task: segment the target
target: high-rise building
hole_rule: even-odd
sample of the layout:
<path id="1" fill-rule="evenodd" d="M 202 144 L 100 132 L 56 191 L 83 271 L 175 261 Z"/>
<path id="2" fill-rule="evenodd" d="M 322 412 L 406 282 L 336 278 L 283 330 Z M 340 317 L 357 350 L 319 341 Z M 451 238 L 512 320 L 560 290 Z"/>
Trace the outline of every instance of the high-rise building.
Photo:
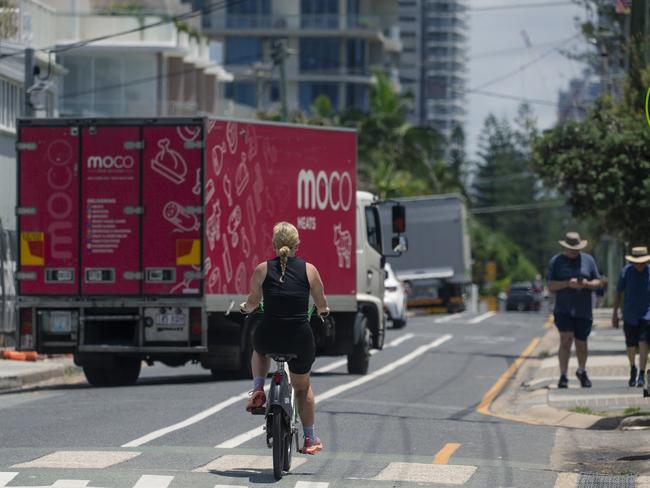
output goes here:
<path id="1" fill-rule="evenodd" d="M 464 125 L 466 112 L 465 100 L 467 62 L 468 20 L 466 0 L 399 0 L 398 13 L 399 26 L 403 49 L 400 59 L 400 81 L 403 92 L 412 94 L 413 100 L 410 118 L 413 123 L 432 126 L 448 136 L 455 125 Z"/>
<path id="2" fill-rule="evenodd" d="M 592 70 L 587 69 L 582 72 L 582 77 L 570 79 L 568 89 L 559 91 L 558 100 L 558 123 L 563 123 L 571 120 L 578 121 L 582 120 L 586 115 L 588 110 L 593 104 L 603 93 L 603 83 L 601 77 L 594 74 Z"/>
<path id="3" fill-rule="evenodd" d="M 370 85 L 374 82 L 373 71 L 380 70 L 388 74 L 394 83 L 395 88 L 399 90 L 398 59 L 401 48 L 396 22 L 397 2 L 393 0 L 249 0 L 228 5 L 226 8 L 203 13 L 203 32 L 225 44 L 225 68 L 234 74 L 234 82 L 229 85 L 226 96 L 240 103 L 264 110 L 277 108 L 280 102 L 280 69 L 273 65 L 272 54 L 275 41 L 281 41 L 289 53 L 285 63 L 288 110 L 307 112 L 317 95 L 326 95 L 338 111 L 353 107 L 364 109 L 368 107 Z M 191 0 L 194 8 L 205 7 L 205 0 Z"/>

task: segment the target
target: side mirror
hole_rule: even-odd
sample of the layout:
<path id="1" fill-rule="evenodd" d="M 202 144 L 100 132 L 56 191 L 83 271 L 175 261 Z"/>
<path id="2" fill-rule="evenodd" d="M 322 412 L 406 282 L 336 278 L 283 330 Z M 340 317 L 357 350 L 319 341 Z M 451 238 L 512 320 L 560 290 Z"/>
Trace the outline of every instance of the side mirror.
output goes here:
<path id="1" fill-rule="evenodd" d="M 397 234 L 401 234 L 405 232 L 406 228 L 406 217 L 405 206 L 397 204 L 392 207 L 392 223 L 393 233 Z"/>
<path id="2" fill-rule="evenodd" d="M 393 252 L 401 254 L 408 250 L 408 241 L 405 235 L 399 235 L 401 236 L 396 236 L 392 238 L 392 244 Z"/>

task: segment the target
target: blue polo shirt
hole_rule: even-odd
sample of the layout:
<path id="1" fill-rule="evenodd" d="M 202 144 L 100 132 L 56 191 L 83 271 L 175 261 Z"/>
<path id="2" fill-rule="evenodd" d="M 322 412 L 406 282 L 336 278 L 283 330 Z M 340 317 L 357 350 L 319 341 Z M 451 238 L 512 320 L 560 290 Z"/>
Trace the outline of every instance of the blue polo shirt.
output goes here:
<path id="1" fill-rule="evenodd" d="M 572 259 L 563 254 L 554 255 L 551 259 L 548 266 L 547 281 L 568 281 L 573 278 L 589 280 L 600 279 L 600 275 L 594 258 L 590 255 L 586 253 L 580 253 L 577 258 Z M 576 289 L 566 288 L 556 292 L 554 313 L 579 318 L 592 320 L 592 290 L 588 289 Z"/>
<path id="2" fill-rule="evenodd" d="M 623 267 L 617 286 L 617 291 L 624 293 L 623 319 L 626 324 L 633 325 L 637 325 L 640 319 L 647 320 L 650 318 L 650 312 L 648 309 L 650 305 L 650 292 L 649 288 L 650 278 L 650 267 L 646 265 L 642 272 L 638 272 L 632 264 L 628 264 Z"/>

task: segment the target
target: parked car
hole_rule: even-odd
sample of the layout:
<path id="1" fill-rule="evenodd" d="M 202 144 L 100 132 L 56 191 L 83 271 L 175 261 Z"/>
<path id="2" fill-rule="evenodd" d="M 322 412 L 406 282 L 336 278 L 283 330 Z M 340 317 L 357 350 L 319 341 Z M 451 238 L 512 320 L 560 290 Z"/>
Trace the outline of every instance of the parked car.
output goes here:
<path id="1" fill-rule="evenodd" d="M 537 288 L 530 282 L 511 283 L 506 299 L 506 310 L 531 311 L 538 311 L 540 310 L 543 297 L 540 289 Z"/>
<path id="2" fill-rule="evenodd" d="M 394 328 L 403 328 L 407 322 L 407 295 L 405 287 L 402 281 L 397 278 L 390 264 L 386 263 L 385 267 L 386 273 L 384 299 L 384 307 L 389 319 L 392 323 Z"/>

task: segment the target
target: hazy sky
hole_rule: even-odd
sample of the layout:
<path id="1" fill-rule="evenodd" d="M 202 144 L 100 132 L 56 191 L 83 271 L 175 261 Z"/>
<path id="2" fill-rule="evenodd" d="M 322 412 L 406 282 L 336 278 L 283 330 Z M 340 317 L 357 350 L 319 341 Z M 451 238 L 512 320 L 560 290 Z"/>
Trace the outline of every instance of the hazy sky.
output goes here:
<path id="1" fill-rule="evenodd" d="M 483 89 L 494 93 L 553 102 L 554 106 L 531 104 L 537 116 L 539 128 L 549 128 L 556 120 L 558 89 L 567 87 L 570 79 L 580 75 L 583 68 L 582 64 L 569 60 L 554 48 L 587 45 L 582 37 L 566 40 L 578 33 L 573 19 L 577 16 L 584 17 L 584 9 L 574 5 L 562 5 L 537 8 L 513 9 L 486 11 L 470 11 L 470 32 L 468 88 L 473 89 L 490 80 L 509 73 L 547 53 L 544 58 L 522 71 Z M 468 154 L 474 159 L 480 131 L 487 115 L 491 112 L 498 116 L 506 115 L 509 119 L 514 118 L 520 102 L 470 93 L 467 98 L 468 106 Z M 557 3 L 551 0 L 469 0 L 470 8 L 520 5 L 528 3 Z M 533 48 L 527 49 L 521 30 L 525 31 Z M 492 51 L 514 50 L 513 52 L 496 54 Z"/>

